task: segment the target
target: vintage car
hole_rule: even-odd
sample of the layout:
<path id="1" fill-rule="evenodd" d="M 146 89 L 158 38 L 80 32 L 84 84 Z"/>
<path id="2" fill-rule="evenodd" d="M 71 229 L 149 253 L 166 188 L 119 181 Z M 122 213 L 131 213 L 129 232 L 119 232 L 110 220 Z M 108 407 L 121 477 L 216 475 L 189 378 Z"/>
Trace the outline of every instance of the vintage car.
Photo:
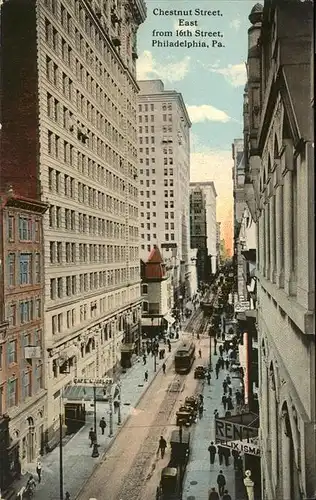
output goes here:
<path id="1" fill-rule="evenodd" d="M 204 366 L 200 365 L 198 367 L 197 365 L 194 371 L 194 378 L 197 379 L 205 379 L 207 371 L 207 370 Z"/>

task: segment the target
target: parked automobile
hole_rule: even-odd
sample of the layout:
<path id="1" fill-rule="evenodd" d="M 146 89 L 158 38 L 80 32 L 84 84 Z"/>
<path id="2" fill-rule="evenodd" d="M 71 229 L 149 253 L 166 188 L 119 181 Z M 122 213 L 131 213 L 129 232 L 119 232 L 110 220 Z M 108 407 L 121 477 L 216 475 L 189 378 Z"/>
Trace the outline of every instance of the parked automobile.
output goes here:
<path id="1" fill-rule="evenodd" d="M 201 365 L 196 366 L 196 367 L 194 371 L 194 378 L 197 379 L 204 379 L 207 371 L 205 367 Z"/>

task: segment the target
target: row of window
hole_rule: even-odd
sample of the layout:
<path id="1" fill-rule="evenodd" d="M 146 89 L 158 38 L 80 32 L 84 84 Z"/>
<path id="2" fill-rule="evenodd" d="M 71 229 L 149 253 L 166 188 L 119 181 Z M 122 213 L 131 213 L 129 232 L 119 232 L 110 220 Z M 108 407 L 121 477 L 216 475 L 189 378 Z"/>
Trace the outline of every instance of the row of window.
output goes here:
<path id="1" fill-rule="evenodd" d="M 155 233 L 151 234 L 147 234 L 145 237 L 145 234 L 141 234 L 142 241 L 143 240 L 147 239 L 147 241 L 153 241 L 157 239 L 157 234 Z M 175 237 L 174 233 L 171 233 L 170 236 L 167 232 L 165 235 L 165 241 L 175 241 Z"/>
<path id="2" fill-rule="evenodd" d="M 143 112 L 148 112 L 150 109 L 150 111 L 154 111 L 154 104 L 152 103 L 148 104 L 139 104 L 138 107 L 138 111 L 140 112 L 145 111 Z"/>
<path id="3" fill-rule="evenodd" d="M 77 275 L 63 277 L 53 278 L 50 279 L 50 296 L 51 300 L 61 299 L 73 296 L 79 293 L 81 294 L 85 292 L 94 291 L 103 288 L 111 287 L 126 284 L 128 280 L 127 269 L 125 268 L 118 269 L 115 269 L 104 271 L 88 273 Z M 129 279 L 133 281 L 139 278 L 139 268 L 135 267 L 131 267 L 129 270 Z"/>
<path id="4" fill-rule="evenodd" d="M 103 314 L 119 308 L 126 303 L 126 301 L 131 299 L 131 293 L 128 297 L 126 290 L 122 290 L 111 294 L 98 300 L 99 301 L 93 300 L 88 303 L 80 305 L 79 313 L 79 317 L 77 320 L 75 308 L 63 313 L 53 315 L 51 321 L 53 336 L 63 332 L 65 328 L 73 328 L 78 320 L 80 325 L 84 322 L 89 320 L 89 319 L 97 317 Z M 133 292 L 134 296 L 136 293 L 136 288 Z M 138 295 L 138 288 L 137 293 Z"/>
<path id="5" fill-rule="evenodd" d="M 35 297 L 34 299 L 30 299 L 24 300 L 17 302 L 11 302 L 7 307 L 7 319 L 11 327 L 17 326 L 24 325 L 33 321 L 36 321 L 42 317 L 42 306 L 41 299 Z"/>
<path id="6" fill-rule="evenodd" d="M 18 215 L 10 213 L 7 216 L 7 232 L 8 240 L 11 242 L 17 241 L 16 240 L 28 242 L 40 242 L 41 232 L 41 223 L 40 219 L 35 218 L 31 216 Z"/>
<path id="7" fill-rule="evenodd" d="M 24 285 L 39 284 L 41 281 L 41 255 L 38 253 L 9 253 L 7 257 L 7 274 L 8 282 L 9 286 Z"/>
<path id="8" fill-rule="evenodd" d="M 131 262 L 139 260 L 139 251 L 138 247 L 129 247 L 128 252 L 125 246 L 100 245 L 79 243 L 79 244 L 68 242 L 64 243 L 60 241 L 50 241 L 50 264 L 63 264 L 63 257 L 65 257 L 65 262 L 70 264 L 83 263 L 105 263 L 110 264 L 115 263 L 126 262 L 127 256 Z"/>
<path id="9" fill-rule="evenodd" d="M 125 239 L 126 233 L 126 225 L 113 221 L 90 216 L 86 214 L 78 213 L 73 210 L 67 209 L 59 206 L 51 205 L 49 209 L 49 227 L 53 229 L 64 229 L 74 231 L 78 228 L 78 232 L 98 236 L 106 237 L 110 239 Z M 130 241 L 138 239 L 139 233 L 138 227 L 130 225 L 128 227 L 129 239 Z"/>
<path id="10" fill-rule="evenodd" d="M 41 363 L 38 363 L 38 365 L 34 367 L 34 371 L 30 369 L 23 372 L 20 379 L 16 378 L 12 378 L 8 380 L 7 385 L 7 390 L 6 407 L 11 408 L 18 405 L 23 403 L 27 398 L 32 396 L 38 393 L 43 387 L 43 367 Z M 2 396 L 0 392 L 0 399 Z"/>
<path id="11" fill-rule="evenodd" d="M 112 213 L 119 213 L 125 216 L 126 207 L 126 203 L 116 198 L 97 190 L 82 183 L 77 181 L 72 177 L 66 174 L 63 174 L 57 170 L 50 167 L 48 172 L 49 190 L 54 193 L 63 194 L 69 198 L 76 199 L 81 203 L 94 208 Z M 124 181 L 115 176 L 114 179 L 117 180 L 117 186 L 113 185 L 116 187 L 116 191 L 123 193 L 125 189 Z M 138 210 L 136 206 L 128 204 L 129 214 L 133 217 L 137 218 L 138 214 Z M 132 192 L 135 188 L 131 185 Z M 76 186 L 78 189 L 76 192 Z"/>

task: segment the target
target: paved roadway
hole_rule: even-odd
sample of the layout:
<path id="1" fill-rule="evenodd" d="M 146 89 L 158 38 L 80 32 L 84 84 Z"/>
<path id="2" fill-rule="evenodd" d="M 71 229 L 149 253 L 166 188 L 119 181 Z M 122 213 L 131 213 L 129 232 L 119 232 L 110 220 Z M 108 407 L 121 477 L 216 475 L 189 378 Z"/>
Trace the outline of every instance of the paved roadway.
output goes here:
<path id="1" fill-rule="evenodd" d="M 176 429 L 175 422 L 175 413 L 186 396 L 191 395 L 200 390 L 201 382 L 194 380 L 192 370 L 189 376 L 180 376 L 175 374 L 173 364 L 171 360 L 167 362 L 167 370 L 165 376 L 161 371 L 157 376 L 141 400 L 139 405 L 122 430 L 100 464 L 82 490 L 78 498 L 80 500 L 86 500 L 93 497 L 99 500 L 144 500 L 155 499 L 156 488 L 159 482 L 161 470 L 168 463 L 170 454 L 170 447 L 168 447 L 165 458 L 161 459 L 157 454 L 158 443 L 160 435 L 164 436 L 168 442 L 172 430 Z M 183 386 L 183 392 L 169 392 L 168 388 L 174 380 L 180 380 Z M 201 314 L 194 322 L 194 330 L 201 322 Z M 191 339 L 191 329 L 184 335 Z"/>

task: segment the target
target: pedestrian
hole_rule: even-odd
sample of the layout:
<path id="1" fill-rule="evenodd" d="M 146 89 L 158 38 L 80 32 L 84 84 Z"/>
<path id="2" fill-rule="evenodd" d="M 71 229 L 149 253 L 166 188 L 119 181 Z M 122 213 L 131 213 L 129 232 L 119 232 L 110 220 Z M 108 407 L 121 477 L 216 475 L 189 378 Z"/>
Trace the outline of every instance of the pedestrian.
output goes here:
<path id="1" fill-rule="evenodd" d="M 214 341 L 214 355 L 217 355 L 217 349 L 216 351 L 217 345 L 217 340 L 215 336 Z"/>
<path id="2" fill-rule="evenodd" d="M 225 466 L 229 466 L 230 464 L 229 460 L 231 453 L 229 448 L 224 448 L 224 452 Z"/>
<path id="3" fill-rule="evenodd" d="M 216 379 L 218 379 L 219 372 L 220 368 L 218 363 L 217 363 L 215 368 L 216 374 Z"/>
<path id="4" fill-rule="evenodd" d="M 201 349 L 199 349 L 198 354 L 199 354 L 199 358 L 203 357 L 202 356 L 202 352 Z"/>
<path id="5" fill-rule="evenodd" d="M 223 383 L 223 385 L 222 383 L 224 393 L 226 394 L 227 392 L 227 387 L 228 385 L 225 379 Z"/>
<path id="6" fill-rule="evenodd" d="M 211 374 L 209 370 L 207 373 L 207 382 L 209 386 L 210 384 L 211 378 Z"/>
<path id="7" fill-rule="evenodd" d="M 229 395 L 231 398 L 232 396 L 232 387 L 230 386 L 228 387 Z"/>
<path id="8" fill-rule="evenodd" d="M 210 447 L 209 445 L 208 450 L 210 454 L 210 464 L 213 465 L 215 460 L 215 456 L 217 451 L 216 446 L 215 447 L 214 442 L 211 442 Z"/>
<path id="9" fill-rule="evenodd" d="M 222 497 L 224 493 L 224 489 L 226 484 L 226 480 L 224 475 L 223 474 L 222 470 L 221 469 L 217 477 L 217 480 L 219 495 Z"/>
<path id="10" fill-rule="evenodd" d="M 161 435 L 159 442 L 158 450 L 157 453 L 161 452 L 161 458 L 164 458 L 165 450 L 167 446 L 167 443 L 165 439 Z"/>
<path id="11" fill-rule="evenodd" d="M 220 358 L 221 368 L 224 369 L 225 365 L 223 357 Z"/>
<path id="12" fill-rule="evenodd" d="M 101 429 L 102 435 L 104 435 L 104 433 L 106 426 L 106 422 L 104 417 L 102 417 L 100 421 L 99 425 Z"/>
<path id="13" fill-rule="evenodd" d="M 217 409 L 215 409 L 214 412 L 214 417 L 215 419 L 219 418 L 219 413 Z"/>
<path id="14" fill-rule="evenodd" d="M 227 357 L 225 360 L 225 365 L 227 372 L 229 369 L 229 360 Z"/>
<path id="15" fill-rule="evenodd" d="M 223 464 L 224 454 L 224 449 L 220 444 L 218 447 L 219 463 L 219 465 L 222 465 Z"/>
<path id="16" fill-rule="evenodd" d="M 163 363 L 162 368 L 164 375 L 166 372 L 166 365 L 167 364 Z"/>
<path id="17" fill-rule="evenodd" d="M 90 446 L 91 448 L 96 440 L 96 434 L 93 428 L 91 427 L 89 432 Z"/>
<path id="18" fill-rule="evenodd" d="M 146 363 L 146 356 L 144 353 L 143 358 L 143 365 L 147 364 Z"/>
<path id="19" fill-rule="evenodd" d="M 208 500 L 220 500 L 220 498 L 217 491 L 216 491 L 214 487 L 213 487 L 210 492 L 209 495 Z"/>
<path id="20" fill-rule="evenodd" d="M 238 470 L 238 461 L 239 453 L 238 451 L 233 449 L 231 453 L 233 458 L 234 468 L 234 470 Z"/>
<path id="21" fill-rule="evenodd" d="M 231 379 L 229 375 L 227 375 L 226 380 L 228 385 L 232 384 L 231 383 Z"/>
<path id="22" fill-rule="evenodd" d="M 41 483 L 42 467 L 41 463 L 39 460 L 37 463 L 36 470 L 38 477 L 38 482 Z"/>
<path id="23" fill-rule="evenodd" d="M 70 500 L 70 493 L 67 491 L 65 494 L 65 500 Z"/>
<path id="24" fill-rule="evenodd" d="M 228 490 L 226 490 L 225 489 L 224 494 L 222 498 L 222 500 L 232 500 L 231 496 L 228 492 Z"/>
<path id="25" fill-rule="evenodd" d="M 223 354 L 223 346 L 221 345 L 219 347 L 219 351 L 221 357 Z"/>
<path id="26" fill-rule="evenodd" d="M 144 375 L 144 379 L 146 383 L 148 380 L 148 370 L 146 370 Z"/>
<path id="27" fill-rule="evenodd" d="M 222 341 L 225 341 L 225 334 L 223 331 L 221 337 L 222 337 Z"/>
<path id="28" fill-rule="evenodd" d="M 223 394 L 221 402 L 222 402 L 224 409 L 225 410 L 226 410 L 227 400 L 227 398 L 225 394 Z"/>
<path id="29" fill-rule="evenodd" d="M 168 351 L 171 352 L 171 345 L 169 342 L 168 347 Z"/>
<path id="30" fill-rule="evenodd" d="M 229 410 L 233 410 L 234 408 L 232 401 L 232 400 L 231 396 L 228 396 L 226 401 L 227 403 L 227 409 Z"/>

